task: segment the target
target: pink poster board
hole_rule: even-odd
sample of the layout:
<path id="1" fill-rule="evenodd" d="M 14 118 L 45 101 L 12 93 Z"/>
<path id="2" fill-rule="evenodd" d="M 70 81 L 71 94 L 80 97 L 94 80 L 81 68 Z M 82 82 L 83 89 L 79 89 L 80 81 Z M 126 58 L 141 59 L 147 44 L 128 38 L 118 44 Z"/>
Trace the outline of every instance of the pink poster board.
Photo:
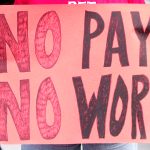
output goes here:
<path id="1" fill-rule="evenodd" d="M 149 108 L 150 101 L 149 86 L 149 78 L 150 74 L 149 67 L 150 62 L 149 58 L 150 40 L 149 36 L 150 28 L 150 22 L 149 18 L 150 10 L 150 6 L 146 5 L 72 5 L 42 5 L 33 6 L 1 6 L 0 12 L 0 139 L 1 143 L 41 143 L 45 144 L 64 143 L 88 143 L 127 142 L 150 142 L 150 134 L 149 117 L 150 113 Z"/>

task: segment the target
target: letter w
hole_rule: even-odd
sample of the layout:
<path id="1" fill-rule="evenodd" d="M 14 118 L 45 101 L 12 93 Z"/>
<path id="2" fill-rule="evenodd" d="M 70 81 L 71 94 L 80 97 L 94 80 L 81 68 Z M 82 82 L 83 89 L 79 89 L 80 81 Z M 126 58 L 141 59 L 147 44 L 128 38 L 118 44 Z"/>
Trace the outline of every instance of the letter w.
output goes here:
<path id="1" fill-rule="evenodd" d="M 107 76 L 102 76 L 98 92 L 97 99 L 94 92 L 88 106 L 85 92 L 82 81 L 81 77 L 73 77 L 73 82 L 76 94 L 78 106 L 80 118 L 80 122 L 82 134 L 83 139 L 84 138 L 89 138 L 94 121 L 97 115 L 97 125 L 98 133 L 100 138 L 104 138 L 105 136 L 105 125 L 106 115 L 108 103 L 109 96 L 110 90 L 111 79 L 111 75 L 105 75 Z"/>

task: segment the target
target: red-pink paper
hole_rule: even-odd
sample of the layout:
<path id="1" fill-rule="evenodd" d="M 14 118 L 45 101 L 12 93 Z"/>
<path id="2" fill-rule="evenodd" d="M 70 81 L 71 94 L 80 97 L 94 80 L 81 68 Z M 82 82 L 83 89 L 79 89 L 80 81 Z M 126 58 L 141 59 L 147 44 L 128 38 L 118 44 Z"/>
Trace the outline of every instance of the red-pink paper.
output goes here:
<path id="1" fill-rule="evenodd" d="M 59 143 L 64 144 L 79 143 L 136 142 L 150 142 L 150 121 L 149 117 L 150 113 L 149 106 L 150 102 L 149 81 L 150 71 L 149 67 L 150 61 L 149 57 L 150 41 L 149 35 L 150 29 L 150 22 L 149 18 L 150 10 L 150 5 L 66 5 L 31 5 L 27 6 L 1 6 L 0 25 L 0 125 L 0 139 L 1 143 L 31 143 L 54 144 Z"/>

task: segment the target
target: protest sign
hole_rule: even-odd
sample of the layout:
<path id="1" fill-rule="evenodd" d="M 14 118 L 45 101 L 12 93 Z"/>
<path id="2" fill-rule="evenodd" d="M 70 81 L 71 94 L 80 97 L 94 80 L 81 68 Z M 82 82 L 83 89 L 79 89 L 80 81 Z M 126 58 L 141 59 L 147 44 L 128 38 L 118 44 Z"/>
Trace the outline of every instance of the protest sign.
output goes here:
<path id="1" fill-rule="evenodd" d="M 150 74 L 149 67 L 150 61 L 149 57 L 150 41 L 149 37 L 150 29 L 150 21 L 149 17 L 150 11 L 150 6 L 146 5 L 84 5 L 80 6 L 72 5 L 69 6 L 65 5 L 32 5 L 28 6 L 1 6 L 0 13 L 0 139 L 1 143 L 46 143 L 50 144 L 59 143 L 85 143 L 128 142 L 150 142 L 150 134 L 149 117 L 150 113 L 149 106 L 150 102 L 149 83 L 149 78 Z"/>

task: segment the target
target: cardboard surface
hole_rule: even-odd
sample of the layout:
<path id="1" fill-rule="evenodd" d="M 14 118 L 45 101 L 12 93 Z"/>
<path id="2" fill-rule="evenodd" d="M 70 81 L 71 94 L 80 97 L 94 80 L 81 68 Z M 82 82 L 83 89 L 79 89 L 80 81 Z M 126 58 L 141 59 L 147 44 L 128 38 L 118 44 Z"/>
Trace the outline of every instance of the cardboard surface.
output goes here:
<path id="1" fill-rule="evenodd" d="M 1 143 L 43 143 L 47 144 L 62 143 L 81 143 L 134 142 L 150 142 L 149 109 L 150 99 L 149 88 L 149 78 L 150 74 L 149 67 L 150 61 L 149 57 L 150 41 L 149 37 L 150 27 L 150 22 L 149 18 L 150 10 L 150 6 L 146 5 L 84 5 L 80 6 L 56 5 L 49 5 L 25 6 L 1 6 L 0 13 L 0 98 L 0 139 Z"/>

